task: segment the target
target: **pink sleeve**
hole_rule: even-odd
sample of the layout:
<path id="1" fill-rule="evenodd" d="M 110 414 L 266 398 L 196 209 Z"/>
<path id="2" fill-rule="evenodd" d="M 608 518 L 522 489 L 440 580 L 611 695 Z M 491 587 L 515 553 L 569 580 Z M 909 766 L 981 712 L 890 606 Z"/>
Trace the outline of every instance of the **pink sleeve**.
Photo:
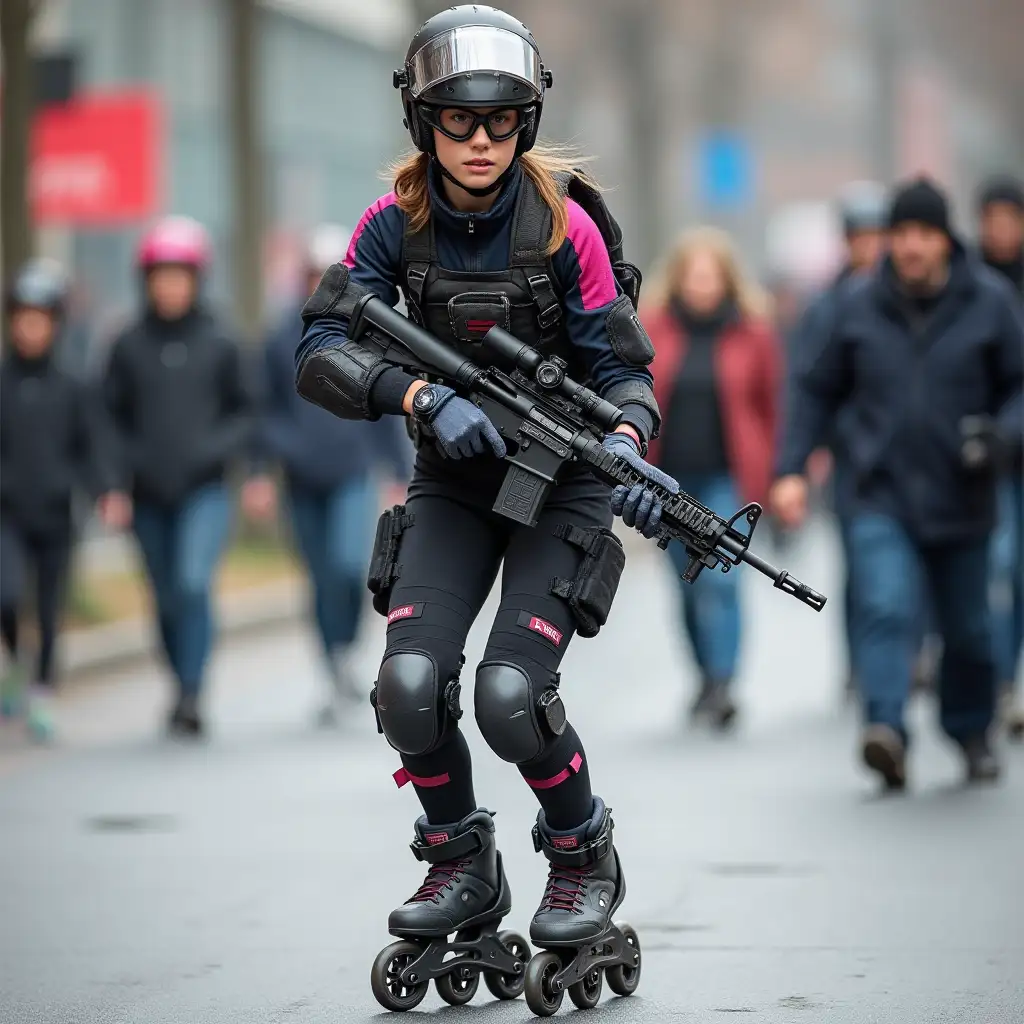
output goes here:
<path id="1" fill-rule="evenodd" d="M 365 210 L 356 227 L 351 237 L 344 261 L 344 265 L 351 269 L 355 267 L 355 257 L 357 245 L 367 225 L 372 218 L 397 201 L 396 194 L 392 192 L 379 198 Z"/>
<path id="2" fill-rule="evenodd" d="M 579 286 L 584 310 L 599 308 L 612 302 L 617 297 L 617 289 L 606 246 L 597 226 L 579 204 L 570 198 L 567 202 L 568 220 L 567 236 L 575 252 L 580 268 Z"/>

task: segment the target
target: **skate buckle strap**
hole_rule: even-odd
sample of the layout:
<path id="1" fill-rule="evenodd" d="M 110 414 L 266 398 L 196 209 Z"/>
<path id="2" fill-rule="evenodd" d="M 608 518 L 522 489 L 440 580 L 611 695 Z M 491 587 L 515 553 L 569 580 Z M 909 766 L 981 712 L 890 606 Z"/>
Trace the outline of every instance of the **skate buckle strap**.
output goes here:
<path id="1" fill-rule="evenodd" d="M 448 834 L 439 830 L 428 834 L 428 842 L 423 842 L 417 837 L 410 845 L 413 854 L 418 861 L 432 864 L 447 861 L 452 861 L 473 855 L 484 849 L 485 843 L 480 827 L 474 827 L 452 838 L 438 838 Z"/>
<path id="2" fill-rule="evenodd" d="M 535 851 L 542 852 L 547 860 L 552 864 L 564 867 L 587 867 L 599 861 L 612 850 L 612 831 L 613 823 L 608 810 L 606 810 L 599 834 L 595 839 L 578 846 L 569 846 L 567 840 L 574 840 L 576 837 L 543 837 L 538 824 L 534 825 L 532 833 Z"/>

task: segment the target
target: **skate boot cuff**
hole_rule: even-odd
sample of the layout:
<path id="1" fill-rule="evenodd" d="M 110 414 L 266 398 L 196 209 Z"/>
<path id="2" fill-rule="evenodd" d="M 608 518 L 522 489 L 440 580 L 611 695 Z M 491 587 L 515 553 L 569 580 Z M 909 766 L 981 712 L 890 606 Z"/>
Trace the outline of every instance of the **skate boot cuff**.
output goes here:
<path id="1" fill-rule="evenodd" d="M 477 811 L 454 825 L 431 826 L 423 816 L 416 823 L 416 836 L 410 845 L 414 856 L 419 861 L 431 864 L 470 857 L 482 851 L 488 845 L 488 835 L 493 836 L 493 824 L 490 813 L 486 811 Z"/>
<path id="2" fill-rule="evenodd" d="M 547 827 L 543 810 L 539 812 L 537 821 L 532 832 L 535 851 L 542 852 L 549 862 L 559 866 L 580 868 L 589 867 L 604 859 L 612 850 L 613 822 L 610 811 L 600 799 L 595 797 L 593 817 L 576 829 L 566 832 L 555 832 Z"/>

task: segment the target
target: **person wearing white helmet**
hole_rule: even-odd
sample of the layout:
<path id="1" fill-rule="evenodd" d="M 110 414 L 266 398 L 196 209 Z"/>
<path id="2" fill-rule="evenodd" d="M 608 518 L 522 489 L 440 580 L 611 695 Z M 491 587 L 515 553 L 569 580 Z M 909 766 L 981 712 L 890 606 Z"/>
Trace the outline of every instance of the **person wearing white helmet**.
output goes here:
<path id="1" fill-rule="evenodd" d="M 160 640 L 178 690 L 167 724 L 173 735 L 196 736 L 203 732 L 200 701 L 215 628 L 211 596 L 214 574 L 228 539 L 231 511 L 226 481 L 227 469 L 249 449 L 252 424 L 252 404 L 237 343 L 211 313 L 202 299 L 202 281 L 213 254 L 207 230 L 192 218 L 172 217 L 159 221 L 142 237 L 137 258 L 144 298 L 144 313 L 123 331 L 113 345 L 104 377 L 105 403 L 120 446 L 121 490 L 106 500 L 107 521 L 135 530 L 156 600 Z"/>
<path id="2" fill-rule="evenodd" d="M 293 536 L 306 565 L 313 591 L 312 612 L 332 685 L 318 716 L 322 724 L 334 723 L 343 702 L 366 698 L 369 687 L 360 688 L 352 658 L 365 604 L 365 576 L 373 535 L 373 521 L 377 506 L 374 476 L 382 474 L 404 486 L 411 471 L 411 444 L 393 420 L 378 424 L 341 420 L 302 398 L 294 388 L 294 350 L 301 332 L 300 310 L 328 267 L 344 259 L 352 232 L 341 224 L 325 223 L 310 232 L 303 263 L 303 292 L 269 332 L 258 361 L 260 412 L 256 444 L 259 471 L 245 483 L 242 493 L 243 510 L 254 520 L 272 518 L 278 503 L 272 469 L 278 466 L 282 475 Z"/>

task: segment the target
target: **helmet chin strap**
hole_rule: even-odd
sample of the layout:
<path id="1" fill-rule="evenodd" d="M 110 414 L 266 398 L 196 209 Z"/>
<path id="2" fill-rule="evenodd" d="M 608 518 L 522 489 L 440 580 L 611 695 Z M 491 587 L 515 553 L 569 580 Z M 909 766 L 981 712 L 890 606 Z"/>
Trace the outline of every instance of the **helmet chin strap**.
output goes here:
<path id="1" fill-rule="evenodd" d="M 480 198 L 488 196 L 499 190 L 505 183 L 513 171 L 516 161 L 512 161 L 508 168 L 500 174 L 496 180 L 486 187 L 468 187 L 456 179 L 434 155 L 432 159 L 439 169 L 442 176 L 473 197 Z"/>

